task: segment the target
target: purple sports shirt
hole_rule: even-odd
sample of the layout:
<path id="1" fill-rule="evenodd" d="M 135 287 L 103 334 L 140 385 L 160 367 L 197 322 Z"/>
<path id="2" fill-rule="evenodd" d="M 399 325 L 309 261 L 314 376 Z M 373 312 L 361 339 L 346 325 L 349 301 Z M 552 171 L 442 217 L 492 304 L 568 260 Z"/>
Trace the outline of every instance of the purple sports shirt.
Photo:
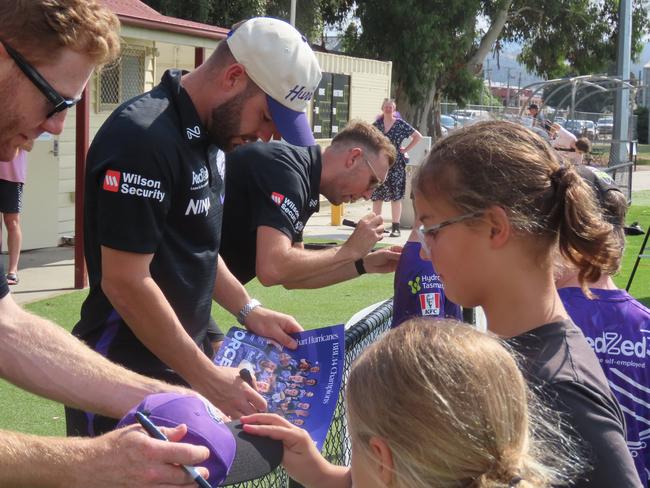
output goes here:
<path id="1" fill-rule="evenodd" d="M 396 327 L 408 318 L 419 317 L 442 318 L 454 318 L 462 321 L 462 312 L 460 306 L 446 299 L 442 283 L 431 262 L 421 259 L 420 254 L 421 243 L 408 240 L 404 247 L 394 276 L 394 294 L 392 327 Z"/>
<path id="2" fill-rule="evenodd" d="M 648 445 L 650 441 L 650 310 L 637 301 L 624 290 L 591 289 L 595 296 L 593 300 L 586 298 L 580 288 L 569 287 L 558 290 L 567 312 L 582 331 L 598 357 L 613 393 L 620 405 L 625 417 L 627 432 L 627 443 L 644 486 L 648 486 L 650 475 L 650 449 Z"/>

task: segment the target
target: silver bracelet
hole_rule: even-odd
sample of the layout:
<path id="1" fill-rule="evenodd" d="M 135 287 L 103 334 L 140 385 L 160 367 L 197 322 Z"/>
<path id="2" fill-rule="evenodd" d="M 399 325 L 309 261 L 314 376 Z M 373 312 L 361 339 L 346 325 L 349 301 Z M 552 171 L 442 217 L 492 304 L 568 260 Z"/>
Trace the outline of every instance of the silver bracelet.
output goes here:
<path id="1" fill-rule="evenodd" d="M 245 320 L 252 310 L 263 305 L 256 299 L 251 299 L 238 313 L 236 317 L 238 322 L 242 325 L 244 325 Z"/>

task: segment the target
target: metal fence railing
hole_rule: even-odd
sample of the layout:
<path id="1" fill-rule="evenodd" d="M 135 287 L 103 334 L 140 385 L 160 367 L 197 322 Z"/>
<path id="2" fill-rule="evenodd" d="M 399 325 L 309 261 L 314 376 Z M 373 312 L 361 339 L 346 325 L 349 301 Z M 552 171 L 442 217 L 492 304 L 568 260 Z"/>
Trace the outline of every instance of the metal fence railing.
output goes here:
<path id="1" fill-rule="evenodd" d="M 610 175 L 616 184 L 626 197 L 628 202 L 631 202 L 632 198 L 632 191 L 633 163 L 632 161 L 628 161 L 619 164 L 601 168 L 600 169 Z"/>
<path id="2" fill-rule="evenodd" d="M 344 370 L 342 376 L 342 384 L 333 419 L 323 446 L 322 453 L 327 460 L 337 465 L 350 465 L 351 448 L 346 419 L 346 412 L 344 400 L 344 393 L 351 366 L 355 359 L 360 355 L 363 350 L 391 328 L 393 304 L 392 298 L 382 303 L 367 315 L 346 329 L 345 334 L 345 349 Z M 227 488 L 294 488 L 298 486 L 295 482 L 291 482 L 283 469 L 280 467 L 265 477 L 249 482 L 230 486 Z"/>

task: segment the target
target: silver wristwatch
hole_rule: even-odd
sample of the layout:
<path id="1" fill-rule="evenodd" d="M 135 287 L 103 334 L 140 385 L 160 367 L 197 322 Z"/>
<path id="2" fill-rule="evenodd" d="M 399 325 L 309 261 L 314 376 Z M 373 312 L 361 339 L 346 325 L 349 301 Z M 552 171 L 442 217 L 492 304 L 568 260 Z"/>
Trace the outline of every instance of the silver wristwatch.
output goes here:
<path id="1" fill-rule="evenodd" d="M 252 299 L 237 313 L 237 321 L 242 325 L 244 325 L 245 320 L 252 310 L 263 305 L 256 299 Z"/>

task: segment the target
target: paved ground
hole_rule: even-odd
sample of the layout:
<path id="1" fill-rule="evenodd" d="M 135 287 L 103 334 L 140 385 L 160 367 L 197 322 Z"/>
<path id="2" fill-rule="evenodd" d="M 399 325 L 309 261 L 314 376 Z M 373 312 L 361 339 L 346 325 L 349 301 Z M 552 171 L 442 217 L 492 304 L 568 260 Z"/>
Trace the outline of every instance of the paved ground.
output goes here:
<path id="1" fill-rule="evenodd" d="M 26 303 L 46 298 L 73 290 L 74 278 L 74 262 L 73 247 L 58 247 L 25 252 L 21 256 L 19 276 L 20 284 L 11 287 L 14 298 L 18 303 Z M 324 239 L 345 240 L 349 236 L 353 229 L 348 227 L 331 225 L 331 207 L 326 203 L 321 205 L 320 211 L 311 218 L 305 230 L 305 235 Z M 650 190 L 650 167 L 645 166 L 638 168 L 633 177 L 633 191 Z M 344 217 L 351 220 L 356 221 L 366 214 L 371 212 L 371 202 L 358 202 L 351 205 L 347 205 Z M 408 239 L 409 229 L 402 232 L 401 238 L 391 238 L 386 235 L 383 242 L 394 244 L 402 244 Z M 385 219 L 390 219 L 390 208 L 387 204 L 383 206 L 383 215 Z"/>

